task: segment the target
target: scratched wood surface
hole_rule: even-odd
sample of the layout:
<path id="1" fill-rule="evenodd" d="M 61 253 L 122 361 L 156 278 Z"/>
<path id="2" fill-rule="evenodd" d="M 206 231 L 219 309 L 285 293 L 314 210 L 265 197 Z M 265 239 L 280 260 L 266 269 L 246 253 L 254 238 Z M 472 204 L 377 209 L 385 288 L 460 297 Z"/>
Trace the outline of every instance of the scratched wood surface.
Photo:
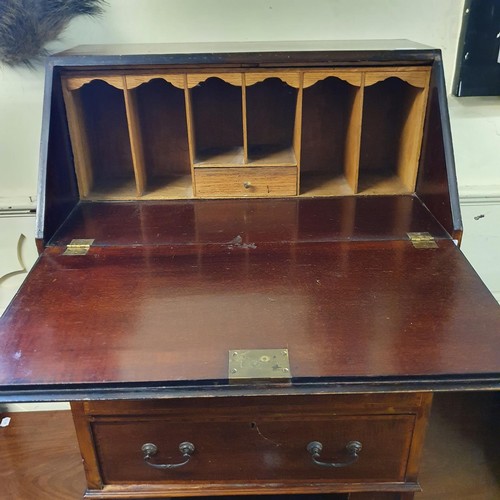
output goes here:
<path id="1" fill-rule="evenodd" d="M 285 241 L 296 242 L 407 239 L 407 232 L 427 231 L 437 238 L 449 238 L 447 234 L 417 197 L 411 196 L 382 196 L 377 198 L 367 197 L 349 197 L 314 199 L 278 199 L 202 200 L 135 203 L 80 203 L 51 241 L 51 245 L 67 245 L 72 239 L 89 238 L 94 239 L 96 245 L 116 246 L 139 245 L 180 245 L 228 243 L 239 235 L 248 243 L 265 243 Z"/>
<path id="2" fill-rule="evenodd" d="M 0 321 L 0 384 L 3 391 L 25 384 L 63 384 L 67 388 L 76 383 L 178 382 L 227 380 L 227 350 L 288 347 L 294 380 L 335 378 L 355 382 L 357 378 L 496 375 L 500 366 L 499 306 L 451 240 L 438 240 L 438 249 L 417 250 L 407 241 L 336 242 L 252 244 L 241 239 L 217 245 L 100 247 L 92 248 L 86 256 L 70 258 L 62 255 L 64 248 L 54 247 L 47 250 Z"/>

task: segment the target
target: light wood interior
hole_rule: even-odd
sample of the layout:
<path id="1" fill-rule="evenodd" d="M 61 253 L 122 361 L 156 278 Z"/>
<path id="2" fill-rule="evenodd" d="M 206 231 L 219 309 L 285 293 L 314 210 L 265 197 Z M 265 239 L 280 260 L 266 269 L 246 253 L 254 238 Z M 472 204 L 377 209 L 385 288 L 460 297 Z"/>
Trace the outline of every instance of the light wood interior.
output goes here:
<path id="1" fill-rule="evenodd" d="M 244 168 L 233 168 L 228 170 L 223 168 L 196 169 L 195 176 L 196 193 L 200 196 L 209 198 L 242 197 L 292 196 L 297 194 L 297 170 L 293 167 L 278 167 Z"/>
<path id="2" fill-rule="evenodd" d="M 244 164 L 243 141 L 242 79 L 241 75 L 232 75 L 228 78 L 224 79 L 211 75 L 206 79 L 189 89 L 189 96 L 191 103 L 194 133 L 194 166 L 239 166 Z M 194 77 L 198 75 L 188 75 L 188 84 L 193 81 L 189 76 Z"/>
<path id="3" fill-rule="evenodd" d="M 412 192 L 415 184 L 422 133 L 424 113 L 423 105 L 426 101 L 426 87 L 414 86 L 423 84 L 420 77 L 400 79 L 387 72 L 373 73 L 365 80 L 363 104 L 363 120 L 361 130 L 361 148 L 359 165 L 358 192 L 365 194 L 371 194 L 403 191 Z"/>
<path id="4" fill-rule="evenodd" d="M 414 192 L 415 187 L 427 98 L 430 67 L 406 67 L 389 68 L 293 69 L 282 70 L 263 69 L 240 72 L 224 70 L 176 73 L 168 70 L 142 74 L 125 70 L 119 72 L 63 75 L 63 89 L 81 199 L 110 200 L 248 196 L 248 190 L 234 184 L 244 178 L 258 179 L 259 187 L 254 189 L 252 196 L 327 196 L 401 194 Z M 207 169 L 217 169 L 217 175 L 205 175 L 200 172 Z M 286 185 L 286 189 L 270 189 L 277 182 Z M 292 176 L 295 180 L 295 189 L 289 189 Z M 272 173 L 268 186 L 263 177 Z M 214 192 L 206 191 L 215 183 Z"/>
<path id="5" fill-rule="evenodd" d="M 317 195 L 334 191 L 340 194 L 354 194 L 357 189 L 357 168 L 359 160 L 359 143 L 362 107 L 361 75 L 351 75 L 350 83 L 334 73 L 324 72 L 320 74 L 310 75 L 304 84 L 304 91 L 302 115 L 302 155 L 301 167 L 302 193 L 307 194 L 312 192 Z M 356 81 L 353 76 L 359 77 Z"/>
<path id="6" fill-rule="evenodd" d="M 134 198 L 137 192 L 134 180 L 134 168 L 129 137 L 127 116 L 124 95 L 123 91 L 98 78 L 86 84 L 71 93 L 72 104 L 68 109 L 68 114 L 76 113 L 76 117 L 69 120 L 69 124 L 75 158 L 76 170 L 82 197 L 91 197 L 94 191 L 105 192 L 112 198 L 116 196 Z"/>
<path id="7" fill-rule="evenodd" d="M 128 107 L 128 114 L 130 138 L 136 169 L 136 179 L 139 187 L 140 179 L 137 173 L 143 171 L 146 178 L 145 188 L 139 196 L 147 196 L 154 192 L 158 195 L 168 196 L 182 178 L 189 178 L 191 170 L 187 136 L 187 128 L 183 90 L 163 79 L 153 79 L 132 89 L 127 89 L 124 94 L 130 96 L 126 101 L 135 104 Z"/>
<path id="8" fill-rule="evenodd" d="M 265 78 L 252 84 L 251 73 L 246 79 L 247 128 L 248 146 L 248 157 L 250 162 L 265 162 L 269 155 L 277 155 L 280 159 L 287 158 L 292 166 L 297 164 L 293 148 L 294 144 L 295 122 L 298 89 L 288 84 L 277 75 L 270 74 L 270 78 Z"/>

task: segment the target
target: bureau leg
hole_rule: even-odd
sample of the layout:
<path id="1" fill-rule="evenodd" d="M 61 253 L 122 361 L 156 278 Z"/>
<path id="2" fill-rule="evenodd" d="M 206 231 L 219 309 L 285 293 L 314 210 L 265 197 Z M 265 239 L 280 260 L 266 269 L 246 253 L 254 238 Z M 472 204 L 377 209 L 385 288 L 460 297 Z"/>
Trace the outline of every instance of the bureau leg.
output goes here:
<path id="1" fill-rule="evenodd" d="M 350 493 L 348 499 L 351 500 L 414 500 L 414 493 L 412 492 L 399 493 L 379 492 L 365 492 L 361 493 Z"/>

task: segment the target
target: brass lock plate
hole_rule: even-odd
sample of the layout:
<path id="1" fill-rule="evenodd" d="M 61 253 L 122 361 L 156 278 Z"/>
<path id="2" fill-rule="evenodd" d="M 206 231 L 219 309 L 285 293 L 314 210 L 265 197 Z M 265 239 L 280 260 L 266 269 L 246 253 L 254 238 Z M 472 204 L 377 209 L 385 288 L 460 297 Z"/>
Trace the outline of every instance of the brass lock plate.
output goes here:
<path id="1" fill-rule="evenodd" d="M 230 381 L 244 382 L 263 381 L 269 380 L 276 381 L 289 381 L 292 377 L 290 369 L 288 349 L 255 349 L 251 350 L 229 350 L 228 377 Z"/>

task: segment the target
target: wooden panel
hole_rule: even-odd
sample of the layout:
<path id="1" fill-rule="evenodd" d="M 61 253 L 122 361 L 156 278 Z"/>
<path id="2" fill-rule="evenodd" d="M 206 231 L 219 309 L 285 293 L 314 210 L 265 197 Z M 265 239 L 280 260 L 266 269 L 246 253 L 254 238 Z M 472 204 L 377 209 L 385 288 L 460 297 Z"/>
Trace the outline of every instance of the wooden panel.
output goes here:
<path id="1" fill-rule="evenodd" d="M 149 498 L 164 494 L 195 494 L 200 491 L 235 492 L 240 489 L 243 480 L 245 494 L 272 485 L 273 491 L 325 491 L 330 484 L 330 491 L 395 489 L 397 484 L 392 475 L 404 476 L 415 416 L 422 402 L 422 394 L 407 394 L 377 395 L 359 395 L 282 397 L 278 400 L 269 397 L 216 399 L 187 399 L 160 401 L 106 401 L 86 402 L 82 405 L 92 428 L 92 436 L 85 430 L 83 439 L 85 447 L 93 449 L 91 439 L 95 438 L 100 462 L 91 473 L 101 470 L 104 484 L 103 498 L 133 482 L 130 494 L 139 489 Z M 347 455 L 343 445 L 338 445 L 338 452 L 333 455 L 333 449 L 352 432 L 359 434 L 363 427 L 370 437 L 363 440 L 365 454 L 354 465 L 341 469 L 326 469 L 312 463 L 304 445 L 308 443 L 307 435 L 313 432 L 332 452 L 330 459 L 342 460 Z M 160 449 L 153 462 L 163 459 L 174 461 L 179 454 L 177 450 L 179 435 L 195 443 L 196 450 L 188 465 L 174 470 L 160 471 L 145 465 L 138 450 L 146 442 L 154 442 Z M 416 483 L 399 484 L 399 489 L 416 489 Z M 385 457 L 374 464 L 369 458 L 375 454 Z M 128 436 L 125 441 L 118 436 L 124 433 Z M 99 493 L 93 489 L 91 497 Z M 223 475 L 224 483 L 217 481 Z M 78 405 L 78 418 L 82 407 Z M 388 473 L 391 478 L 383 480 Z"/>
<path id="2" fill-rule="evenodd" d="M 146 189 L 147 183 L 146 169 L 144 156 L 143 139 L 140 128 L 139 115 L 136 94 L 125 88 L 124 93 L 127 118 L 131 147 L 132 158 L 134 170 L 138 196 L 143 195 Z"/>
<path id="3" fill-rule="evenodd" d="M 246 76 L 243 72 L 242 77 L 242 110 L 243 132 L 243 151 L 244 163 L 248 163 L 248 144 L 247 107 L 246 84 Z"/>
<path id="4" fill-rule="evenodd" d="M 261 159 L 265 160 L 270 150 L 285 150 L 293 147 L 296 114 L 297 110 L 297 100 L 298 90 L 277 78 L 270 78 L 259 82 L 254 85 L 246 87 L 247 126 L 248 144 L 248 154 L 250 162 Z M 250 75 L 246 75 L 247 80 Z"/>
<path id="5" fill-rule="evenodd" d="M 224 160 L 228 151 L 241 150 L 241 155 L 239 164 L 243 164 L 243 140 L 242 91 L 241 86 L 234 86 L 218 78 L 210 78 L 193 88 L 189 91 L 190 97 L 192 118 L 195 140 L 195 164 L 200 163 L 216 164 Z M 226 159 L 234 164 L 233 155 Z"/>
<path id="6" fill-rule="evenodd" d="M 52 412 L 38 412 L 0 413 L 0 418 L 9 416 L 11 420 L 9 427 L 0 428 L 0 470 L 1 496 L 7 500 L 21 499 L 52 500 L 73 500 L 82 498 L 85 487 L 85 477 L 70 411 L 54 411 Z"/>
<path id="7" fill-rule="evenodd" d="M 323 482 L 370 481 L 403 481 L 414 422 L 414 415 L 349 416 L 324 418 L 308 414 L 298 414 L 292 419 L 288 416 L 270 415 L 259 412 L 245 417 L 226 419 L 209 410 L 201 408 L 195 415 L 186 415 L 180 419 L 147 418 L 139 420 L 127 418 L 95 419 L 92 424 L 104 484 L 131 482 L 184 482 L 186 489 L 190 481 L 209 481 L 223 478 L 228 482 L 241 481 L 253 483 L 272 480 L 314 481 L 319 479 Z M 353 440 L 359 441 L 364 445 L 357 463 L 347 467 L 326 469 L 313 463 L 306 449 L 308 442 L 317 441 L 324 443 L 324 460 L 348 461 L 349 456 L 345 451 L 346 444 Z M 165 471 L 153 469 L 142 461 L 141 446 L 149 442 L 156 444 L 160 450 L 152 461 L 158 463 L 183 461 L 177 448 L 182 441 L 192 442 L 196 448 L 190 463 L 182 468 Z"/>
<path id="8" fill-rule="evenodd" d="M 398 155 L 398 176 L 409 191 L 414 191 L 416 182 L 418 167 L 418 163 L 421 149 L 424 123 L 428 92 L 428 88 L 426 85 L 423 90 L 417 93 L 411 103 L 407 118 L 403 126 L 401 134 L 401 143 Z"/>
<path id="9" fill-rule="evenodd" d="M 302 194 L 306 195 L 313 191 L 316 195 L 325 194 L 335 195 L 344 194 L 352 194 L 356 191 L 360 143 L 362 108 L 362 88 L 354 87 L 332 75 L 325 75 L 325 79 L 318 80 L 315 84 L 304 90 L 304 97 L 302 135 L 303 152 L 301 166 L 301 180 L 303 184 Z M 322 189 L 323 193 L 318 192 Z"/>
<path id="10" fill-rule="evenodd" d="M 85 128 L 87 136 L 88 153 L 93 174 L 93 187 L 89 197 L 95 189 L 113 196 L 114 193 L 127 192 L 131 198 L 136 197 L 136 189 L 125 103 L 123 92 L 97 79 L 79 90 L 82 106 L 82 113 L 79 119 Z"/>
<path id="11" fill-rule="evenodd" d="M 300 184 L 300 196 L 304 198 L 313 197 L 351 196 L 353 194 L 353 190 L 343 175 L 332 175 L 331 173 L 315 172 L 306 172 L 301 175 Z"/>
<path id="12" fill-rule="evenodd" d="M 197 196 L 212 197 L 255 197 L 278 196 L 290 196 L 296 194 L 297 184 L 297 169 L 293 167 L 270 167 L 254 168 L 247 167 L 226 169 L 221 168 L 195 169 L 195 180 Z"/>
<path id="13" fill-rule="evenodd" d="M 128 417 L 142 417 L 162 416 L 166 418 L 177 418 L 191 414 L 200 414 L 199 409 L 208 405 L 207 410 L 223 417 L 247 418 L 249 414 L 256 414 L 260 412 L 288 417 L 295 414 L 313 414 L 319 416 L 346 415 L 362 415 L 417 414 L 423 404 L 426 411 L 430 408 L 427 393 L 362 394 L 348 394 L 301 396 L 282 396 L 277 399 L 270 392 L 269 396 L 260 397 L 244 396 L 246 397 L 211 398 L 209 402 L 203 398 L 191 398 L 168 400 L 114 401 L 86 401 L 82 403 L 82 410 L 87 417 L 99 416 Z"/>
<path id="14" fill-rule="evenodd" d="M 427 435 L 420 477 L 423 492 L 417 494 L 421 500 L 436 500 L 449 499 L 460 500 L 495 499 L 500 497 L 500 487 L 495 473 L 500 465 L 500 447 L 495 445 L 498 439 L 496 426 L 500 401 L 496 392 L 484 393 L 459 393 L 437 394 L 434 399 L 429 429 Z M 35 412 L 2 414 L 12 418 L 10 426 L 2 429 L 0 433 L 0 475 L 3 491 L 8 498 L 47 500 L 74 500 L 81 497 L 85 486 L 85 479 L 70 411 L 52 412 Z M 323 500 L 332 499 L 332 495 L 315 496 L 308 494 L 307 499 Z M 267 495 L 268 500 L 281 500 L 278 495 Z M 263 497 L 245 496 L 246 500 L 256 500 Z M 304 498 L 287 495 L 287 499 L 300 500 Z M 225 496 L 227 500 L 241 498 L 236 496 Z M 375 493 L 365 493 L 371 500 Z"/>
<path id="15" fill-rule="evenodd" d="M 111 75 L 107 74 L 93 74 L 91 75 L 71 76 L 63 77 L 66 84 L 66 88 L 71 91 L 76 90 L 89 83 L 93 81 L 99 80 L 105 82 L 114 87 L 118 89 L 124 89 L 124 83 L 123 76 L 114 74 Z"/>
<path id="16" fill-rule="evenodd" d="M 413 192 L 416 180 L 430 68 L 405 66 L 395 67 L 365 67 L 336 69 L 281 71 L 272 70 L 250 71 L 243 73 L 222 70 L 218 72 L 183 73 L 165 72 L 121 75 L 114 73 L 104 75 L 102 79 L 112 84 L 123 78 L 133 88 L 157 78 L 169 81 L 178 88 L 192 88 L 193 95 L 186 96 L 187 129 L 183 134 L 189 136 L 190 163 L 208 167 L 250 165 L 257 166 L 298 165 L 297 192 L 299 191 L 300 171 L 311 171 L 310 165 L 323 165 L 311 151 L 321 152 L 324 148 L 312 147 L 302 155 L 302 145 L 312 141 L 301 141 L 302 129 L 302 87 L 309 88 L 333 76 L 361 89 L 348 97 L 352 111 L 346 123 L 340 123 L 342 139 L 339 146 L 343 164 L 340 172 L 326 177 L 321 167 L 309 178 L 304 178 L 305 196 L 345 195 L 353 193 L 368 194 L 397 194 Z M 391 122 L 389 128 L 375 133 L 366 133 L 373 119 L 370 105 L 365 110 L 363 134 L 367 146 L 360 147 L 360 131 L 362 120 L 363 94 L 362 85 L 371 86 L 394 77 L 419 90 L 396 110 L 384 109 L 393 93 L 389 90 L 386 97 L 375 99 L 385 114 L 391 115 L 387 121 L 375 116 L 376 123 Z M 134 109 L 135 95 L 126 95 L 132 141 L 132 157 L 139 196 L 144 195 L 150 165 L 157 162 L 145 158 L 144 148 L 135 131 L 140 121 Z M 103 169 L 98 165 L 94 170 L 102 178 L 92 193 L 86 186 L 85 173 L 82 174 L 81 192 L 90 199 L 130 200 L 134 198 L 130 181 L 125 182 L 115 173 L 102 179 Z M 208 96 L 209 106 L 192 101 L 195 90 L 206 81 L 215 78 L 242 88 L 242 106 L 225 102 L 216 92 Z M 170 190 L 166 178 L 155 183 L 156 196 L 148 194 L 148 199 L 169 199 L 184 195 L 184 190 Z M 71 88 L 79 88 L 79 78 L 86 83 L 98 80 L 101 73 L 81 76 L 66 76 Z M 292 97 L 268 80 L 275 78 L 299 91 Z M 99 155 L 90 151 L 88 164 L 100 163 Z M 283 161 L 275 156 L 293 151 L 292 161 Z M 82 159 L 80 170 L 91 171 Z M 358 174 L 359 156 L 362 164 L 360 183 Z M 91 143 L 93 148 L 96 134 L 92 133 Z M 324 126 L 322 133 L 315 136 L 324 137 Z M 364 161 L 369 157 L 373 165 Z M 179 168 L 174 160 L 174 170 Z M 127 170 L 126 161 L 122 170 Z M 313 130 L 312 126 L 303 130 Z"/>
<path id="17" fill-rule="evenodd" d="M 214 243 L 234 240 L 234 235 L 240 235 L 242 245 L 254 243 L 258 241 L 263 242 L 273 233 L 272 239 L 276 241 L 296 240 L 298 236 L 298 219 L 299 207 L 294 202 L 294 198 L 281 198 L 275 203 L 267 204 L 272 199 L 241 199 L 236 205 L 233 200 L 212 200 L 210 209 L 198 202 L 194 206 L 196 234 L 196 241 L 199 245 L 209 241 Z M 273 214 L 273 218 L 268 217 L 271 210 Z"/>
<path id="18" fill-rule="evenodd" d="M 277 78 L 281 80 L 290 86 L 298 89 L 300 85 L 300 73 L 297 71 L 267 71 L 265 72 L 247 72 L 245 75 L 246 86 L 251 86 L 255 84 L 263 81 L 269 78 Z"/>
<path id="19" fill-rule="evenodd" d="M 196 156 L 195 146 L 196 140 L 193 117 L 192 105 L 191 100 L 191 93 L 187 85 L 187 75 L 184 75 L 184 82 L 185 88 L 184 92 L 185 100 L 186 121 L 188 141 L 188 147 L 190 162 L 191 171 L 191 175 L 194 181 L 194 168 L 193 168 Z M 196 186 L 193 181 L 193 193 L 196 197 Z"/>
<path id="20" fill-rule="evenodd" d="M 136 103 L 137 123 L 142 144 L 145 166 L 148 179 L 148 193 L 156 192 L 158 198 L 162 198 L 165 190 L 169 188 L 172 178 L 183 176 L 190 176 L 191 170 L 189 152 L 184 91 L 162 80 L 156 79 L 128 92 Z"/>
<path id="21" fill-rule="evenodd" d="M 347 130 L 351 115 L 354 89 L 344 82 L 335 78 L 328 78 L 304 90 L 304 104 L 302 117 L 303 121 L 302 132 L 302 146 L 303 156 L 301 166 L 301 173 L 304 174 L 309 172 L 330 174 L 330 177 L 343 176 L 344 170 L 344 156 Z"/>
<path id="22" fill-rule="evenodd" d="M 284 167 L 293 166 L 297 166 L 298 163 L 296 155 L 293 147 L 286 147 L 267 145 L 262 146 L 254 146 L 248 150 L 251 155 L 247 161 L 247 166 L 257 166 L 261 167 L 268 166 L 279 166 Z"/>
<path id="23" fill-rule="evenodd" d="M 399 239 L 406 239 L 406 232 L 426 231 L 439 238 L 448 238 L 447 234 L 417 199 L 411 196 L 352 197 L 309 199 L 286 198 L 280 199 L 201 200 L 147 203 L 82 203 L 74 211 L 63 228 L 50 244 L 62 246 L 77 238 L 93 238 L 96 245 L 117 246 L 138 245 L 162 245 L 225 244 L 239 234 L 250 241 L 266 244 L 283 241 L 292 243 Z M 396 224 L 388 214 L 397 214 L 405 224 Z M 349 221 L 354 215 L 357 220 L 354 228 Z M 345 231 L 346 226 L 350 227 L 349 231 Z"/>
<path id="24" fill-rule="evenodd" d="M 392 149 L 397 153 L 397 175 L 402 184 L 408 192 L 414 191 L 416 179 L 422 139 L 425 111 L 426 107 L 430 73 L 430 67 L 422 70 L 392 72 L 394 71 L 367 72 L 365 76 L 365 87 L 381 82 L 390 78 L 395 77 L 420 90 L 408 90 L 400 105 L 401 109 L 405 108 L 404 115 L 402 119 L 393 114 L 392 118 L 397 124 L 399 137 L 393 140 Z M 391 107 L 386 100 L 386 107 Z M 392 120 L 389 116 L 386 120 Z M 385 115 L 379 115 L 380 118 Z"/>
<path id="25" fill-rule="evenodd" d="M 345 81 L 351 85 L 360 87 L 362 84 L 363 72 L 362 68 L 358 68 L 357 70 L 353 71 L 324 70 L 318 71 L 305 71 L 303 75 L 303 87 L 307 88 L 313 85 L 318 82 L 323 80 L 329 77 L 334 77 Z"/>
<path id="26" fill-rule="evenodd" d="M 404 381 L 407 377 L 438 377 L 497 376 L 500 363 L 500 321 L 497 303 L 451 240 L 438 240 L 438 249 L 417 250 L 409 241 L 352 241 L 345 243 L 287 244 L 283 242 L 239 244 L 238 233 L 225 243 L 209 246 L 95 247 L 84 257 L 63 257 L 61 248 L 47 248 L 0 322 L 0 388 L 6 390 L 29 384 L 64 384 L 65 389 L 76 383 L 174 382 L 227 379 L 227 353 L 228 349 L 288 347 L 294 379 L 340 377 L 344 382 L 354 382 L 360 378 L 391 377 Z"/>
<path id="27" fill-rule="evenodd" d="M 395 70 L 371 71 L 365 73 L 365 78 L 364 85 L 369 86 L 392 77 L 395 77 L 406 82 L 414 87 L 420 88 L 424 88 L 428 87 L 430 72 L 430 68 L 427 68 L 419 70 L 413 70 L 399 71 Z"/>
<path id="28" fill-rule="evenodd" d="M 303 90 L 302 83 L 303 77 L 301 73 L 299 83 L 299 89 L 297 94 L 297 98 L 295 116 L 294 120 L 293 143 L 293 150 L 294 154 L 297 164 L 297 182 L 296 193 L 300 193 L 300 177 L 301 155 L 302 131 L 302 124 L 303 102 Z"/>
<path id="29" fill-rule="evenodd" d="M 184 89 L 185 83 L 185 74 L 165 73 L 160 73 L 158 74 L 132 74 L 126 75 L 126 84 L 127 88 L 132 89 L 149 82 L 154 79 L 161 79 L 171 84 L 175 87 L 180 89 Z"/>
<path id="30" fill-rule="evenodd" d="M 383 492 L 359 492 L 357 493 L 350 493 L 348 496 L 348 500 L 413 500 L 414 496 L 413 493 L 405 493 Z"/>
<path id="31" fill-rule="evenodd" d="M 355 93 L 353 97 L 352 106 L 347 129 L 345 152 L 345 176 L 348 183 L 355 194 L 358 190 L 359 166 L 360 156 L 361 140 L 362 120 L 363 106 L 364 88 L 359 88 Z"/>
<path id="32" fill-rule="evenodd" d="M 242 86 L 242 73 L 231 73 L 221 72 L 219 73 L 211 73 L 189 74 L 187 76 L 187 84 L 188 88 L 192 88 L 196 86 L 210 78 L 216 78 L 235 86 Z"/>
<path id="33" fill-rule="evenodd" d="M 418 411 L 413 434 L 412 441 L 406 472 L 406 476 L 407 480 L 417 481 L 419 473 L 420 465 L 424 447 L 424 443 L 433 397 L 433 393 L 421 393 L 422 404 Z"/>
<path id="34" fill-rule="evenodd" d="M 83 403 L 79 402 L 72 402 L 71 407 L 73 419 L 78 441 L 81 457 L 87 480 L 87 487 L 97 489 L 102 487 L 102 483 L 95 446 L 90 423 L 85 416 Z"/>
<path id="35" fill-rule="evenodd" d="M 390 77 L 364 89 L 362 129 L 359 175 L 359 192 L 365 194 L 388 193 L 390 188 L 393 193 L 410 192 L 414 191 L 422 135 L 423 119 L 427 90 L 414 87 L 399 79 Z"/>
<path id="36" fill-rule="evenodd" d="M 456 240 L 460 241 L 462 233 L 462 224 L 461 220 L 451 134 L 449 119 L 447 108 L 446 91 L 441 60 L 439 59 L 434 64 L 431 76 L 422 145 L 417 186 L 416 192 L 436 218 Z"/>
<path id="37" fill-rule="evenodd" d="M 65 110 L 63 84 L 56 69 L 47 68 L 46 79 L 52 78 L 52 95 L 46 94 L 44 98 L 40 158 L 40 168 L 39 179 L 46 179 L 44 189 L 41 188 L 42 181 L 40 181 L 38 195 L 38 205 L 36 215 L 36 243 L 40 254 L 44 245 L 49 241 L 77 204 L 79 200 L 79 193 L 74 164 L 75 160 L 71 145 L 71 141 L 68 128 L 68 117 Z"/>
<path id="38" fill-rule="evenodd" d="M 323 61 L 334 56 L 340 61 L 366 60 L 379 62 L 389 51 L 394 64 L 401 64 L 409 61 L 427 61 L 436 56 L 436 49 L 408 40 L 396 39 L 382 40 L 309 40 L 279 41 L 211 42 L 128 44 L 110 44 L 77 46 L 56 55 L 60 58 L 67 58 L 71 60 L 78 56 L 86 55 L 93 58 L 107 56 L 115 65 L 115 60 L 125 59 L 129 62 L 144 64 L 153 57 L 160 59 L 165 55 L 169 55 L 172 63 L 185 64 L 186 57 L 191 64 L 216 65 L 223 63 L 248 62 L 277 63 L 284 64 L 303 62 L 304 58 Z"/>
<path id="39" fill-rule="evenodd" d="M 72 92 L 63 83 L 63 92 L 69 129 L 74 160 L 74 164 L 80 196 L 84 198 L 88 196 L 93 185 L 93 175 L 87 134 L 85 129 L 84 118 L 84 112 L 80 93 Z"/>
<path id="40" fill-rule="evenodd" d="M 244 147 L 237 147 L 215 148 L 203 151 L 197 153 L 195 164 L 195 168 L 212 167 L 241 167 L 245 165 L 245 160 Z"/>
<path id="41" fill-rule="evenodd" d="M 424 492 L 420 496 L 422 500 L 456 499 L 461 500 L 495 500 L 500 498 L 500 484 L 498 474 L 500 470 L 500 439 L 498 431 L 498 417 L 500 413 L 500 392 L 454 393 L 435 394 L 429 427 L 426 438 L 420 475 L 420 482 Z"/>

